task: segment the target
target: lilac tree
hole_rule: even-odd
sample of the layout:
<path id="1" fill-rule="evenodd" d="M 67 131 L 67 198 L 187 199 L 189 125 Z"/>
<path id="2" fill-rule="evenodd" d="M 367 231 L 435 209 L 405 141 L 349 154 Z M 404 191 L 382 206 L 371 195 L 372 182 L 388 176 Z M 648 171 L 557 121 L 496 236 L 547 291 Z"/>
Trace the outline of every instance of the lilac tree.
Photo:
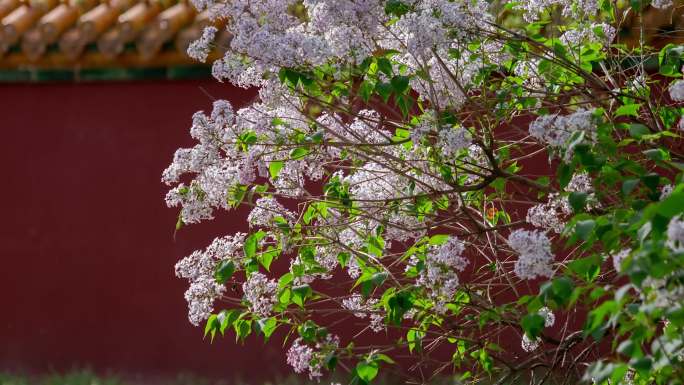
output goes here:
<path id="1" fill-rule="evenodd" d="M 284 359 L 297 372 L 318 380 L 335 370 L 348 374 L 352 384 L 370 384 L 381 367 L 425 384 L 440 376 L 454 376 L 463 383 L 599 383 L 680 384 L 684 378 L 682 328 L 684 324 L 684 187 L 681 182 L 684 157 L 681 152 L 682 46 L 669 45 L 660 50 L 622 45 L 616 31 L 628 15 L 650 7 L 671 11 L 672 1 L 540 0 L 526 2 L 470 0 L 195 0 L 196 7 L 224 20 L 233 37 L 225 55 L 213 63 L 213 75 L 220 81 L 259 89 L 259 100 L 236 112 L 228 102 L 216 101 L 210 114 L 196 112 L 190 132 L 197 145 L 177 151 L 161 180 L 173 187 L 166 196 L 167 205 L 180 208 L 177 227 L 213 219 L 218 213 L 249 205 L 249 232 L 224 235 L 176 264 L 177 275 L 188 280 L 189 319 L 213 337 L 232 329 L 241 340 L 253 333 L 269 339 L 277 329 L 287 345 Z M 187 51 L 197 60 L 206 60 L 217 30 L 211 26 Z M 227 290 L 225 285 L 240 285 L 240 293 Z M 270 269 L 276 260 L 288 270 Z M 349 324 L 358 329 L 349 336 Z"/>

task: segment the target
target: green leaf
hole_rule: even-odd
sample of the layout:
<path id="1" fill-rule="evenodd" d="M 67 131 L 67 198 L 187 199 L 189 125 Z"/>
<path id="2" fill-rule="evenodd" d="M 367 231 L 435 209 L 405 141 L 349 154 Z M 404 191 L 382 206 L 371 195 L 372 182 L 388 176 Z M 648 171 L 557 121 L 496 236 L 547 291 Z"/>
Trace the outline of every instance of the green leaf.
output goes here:
<path id="1" fill-rule="evenodd" d="M 600 266 L 601 260 L 597 255 L 593 255 L 588 257 L 576 259 L 568 263 L 569 270 L 576 274 L 580 277 L 586 281 L 591 282 L 597 277 L 600 272 Z"/>
<path id="2" fill-rule="evenodd" d="M 324 329 L 317 326 L 316 323 L 311 320 L 307 320 L 296 328 L 299 334 L 305 341 L 310 342 L 316 341 L 315 340 L 318 335 L 324 336 Z"/>
<path id="3" fill-rule="evenodd" d="M 244 185 L 239 185 L 239 184 L 230 189 L 228 201 L 229 205 L 234 208 L 239 206 L 243 201 L 248 191 L 248 187 Z"/>
<path id="4" fill-rule="evenodd" d="M 422 347 L 422 339 L 424 336 L 424 332 L 415 329 L 411 329 L 407 331 L 406 339 L 408 343 L 409 350 L 411 353 L 415 350 L 420 351 Z"/>
<path id="5" fill-rule="evenodd" d="M 275 179 L 278 175 L 281 169 L 282 169 L 284 165 L 283 161 L 271 161 L 269 164 L 269 172 L 272 179 Z"/>
<path id="6" fill-rule="evenodd" d="M 406 76 L 398 75 L 393 77 L 390 81 L 390 83 L 395 93 L 399 95 L 405 94 L 409 89 L 409 78 Z"/>
<path id="7" fill-rule="evenodd" d="M 270 271 L 270 266 L 273 260 L 280 254 L 281 250 L 273 247 L 274 246 L 269 246 L 267 250 L 259 255 L 258 260 L 267 271 Z"/>
<path id="8" fill-rule="evenodd" d="M 245 239 L 245 243 L 243 247 L 245 257 L 250 258 L 254 257 L 256 253 L 258 242 L 266 236 L 266 232 L 259 230 L 258 232 L 251 234 Z"/>
<path id="9" fill-rule="evenodd" d="M 571 179 L 574 172 L 574 169 L 570 167 L 570 165 L 563 163 L 558 167 L 557 172 L 558 177 L 560 186 L 561 188 L 565 188 L 568 184 Z"/>
<path id="10" fill-rule="evenodd" d="M 658 204 L 657 211 L 658 214 L 669 219 L 680 213 L 684 210 L 684 184 L 679 184 L 673 191 L 670 195 Z"/>
<path id="11" fill-rule="evenodd" d="M 388 76 L 392 76 L 393 72 L 392 67 L 392 65 L 389 59 L 380 57 L 382 58 L 377 58 L 377 62 L 378 68 L 379 70 L 384 73 Z"/>
<path id="12" fill-rule="evenodd" d="M 372 94 L 375 87 L 375 83 L 367 80 L 366 80 L 361 83 L 361 84 L 358 91 L 359 95 L 363 100 L 364 102 L 368 102 Z"/>
<path id="13" fill-rule="evenodd" d="M 403 319 L 404 314 L 406 314 L 412 307 L 412 302 L 411 298 L 410 293 L 405 291 L 401 291 L 388 296 L 385 307 L 387 312 L 387 317 L 389 321 L 396 325 L 400 325 Z M 392 288 L 387 290 L 392 290 Z"/>
<path id="14" fill-rule="evenodd" d="M 594 228 L 596 224 L 594 220 L 589 219 L 587 220 L 578 221 L 575 227 L 575 233 L 579 238 L 583 240 L 587 240 L 592 233 Z"/>
<path id="15" fill-rule="evenodd" d="M 650 159 L 654 161 L 670 161 L 671 157 L 668 151 L 664 149 L 660 148 L 654 148 L 656 149 L 651 149 L 643 151 L 642 153 L 648 157 Z"/>
<path id="16" fill-rule="evenodd" d="M 380 353 L 381 354 L 377 354 L 375 357 L 378 361 L 382 361 L 387 363 L 390 364 L 394 364 L 396 363 L 393 359 L 388 356 L 384 354 Z"/>
<path id="17" fill-rule="evenodd" d="M 385 5 L 385 13 L 388 15 L 392 15 L 396 17 L 400 17 L 410 11 L 410 7 L 399 0 L 388 0 Z"/>
<path id="18" fill-rule="evenodd" d="M 369 236 L 367 243 L 368 252 L 380 258 L 383 254 L 385 246 L 385 240 L 380 236 Z"/>
<path id="19" fill-rule="evenodd" d="M 245 257 L 250 258 L 254 257 L 255 253 L 256 253 L 257 243 L 256 238 L 255 238 L 251 236 L 247 238 L 243 247 Z"/>
<path id="20" fill-rule="evenodd" d="M 350 258 L 350 257 L 349 253 L 343 252 L 338 254 L 337 258 L 342 268 L 345 268 Z"/>
<path id="21" fill-rule="evenodd" d="M 612 300 L 609 300 L 602 303 L 596 308 L 589 313 L 584 330 L 586 335 L 592 335 L 595 340 L 600 340 L 604 332 L 609 326 L 604 320 L 607 316 L 609 317 L 616 316 L 619 311 L 618 303 Z"/>
<path id="22" fill-rule="evenodd" d="M 312 292 L 311 287 L 307 284 L 302 285 L 298 286 L 292 288 L 293 295 L 292 300 L 293 302 L 303 308 L 307 297 L 311 296 Z"/>
<path id="23" fill-rule="evenodd" d="M 528 336 L 533 339 L 537 338 L 541 333 L 544 327 L 545 321 L 544 317 L 536 313 L 532 314 L 529 314 L 523 317 L 521 321 L 521 325 L 523 329 Z"/>
<path id="24" fill-rule="evenodd" d="M 294 280 L 294 277 L 292 273 L 286 273 L 280 277 L 278 283 L 278 287 L 282 289 Z"/>
<path id="25" fill-rule="evenodd" d="M 224 259 L 220 261 L 214 273 L 214 277 L 218 283 L 223 284 L 232 276 L 235 270 L 235 265 L 233 261 Z"/>
<path id="26" fill-rule="evenodd" d="M 633 368 L 637 370 L 641 376 L 647 377 L 653 365 L 653 360 L 649 357 L 641 357 L 641 358 L 630 360 L 630 364 Z"/>
<path id="27" fill-rule="evenodd" d="M 679 327 L 684 326 L 684 307 L 679 307 L 671 308 L 666 312 L 666 316 L 668 320 L 672 322 L 675 326 Z"/>
<path id="28" fill-rule="evenodd" d="M 408 117 L 410 110 L 413 105 L 413 98 L 407 95 L 399 95 L 395 97 L 395 102 L 398 107 L 399 107 L 401 112 L 404 117 Z"/>
<path id="29" fill-rule="evenodd" d="M 432 236 L 431 236 L 427 242 L 431 245 L 441 245 L 445 243 L 449 240 L 450 236 L 446 234 L 437 234 Z"/>
<path id="30" fill-rule="evenodd" d="M 634 354 L 639 352 L 639 348 L 637 344 L 633 341 L 629 339 L 626 340 L 621 342 L 618 347 L 617 350 L 619 353 L 628 357 L 633 357 Z"/>
<path id="31" fill-rule="evenodd" d="M 574 285 L 573 280 L 565 276 L 557 277 L 553 281 L 544 283 L 540 288 L 540 292 L 545 301 L 555 303 L 559 306 L 563 306 L 569 302 L 573 293 Z"/>
<path id="32" fill-rule="evenodd" d="M 571 192 L 568 197 L 568 200 L 573 210 L 573 212 L 578 213 L 583 211 L 586 203 L 587 197 L 587 193 L 581 192 Z"/>
<path id="33" fill-rule="evenodd" d="M 385 103 L 388 102 L 390 95 L 391 97 L 392 90 L 392 86 L 388 83 L 382 82 L 378 82 L 375 86 L 375 92 L 382 97 L 382 98 Z"/>
<path id="34" fill-rule="evenodd" d="M 222 310 L 218 315 L 218 319 L 220 322 L 220 331 L 223 336 L 225 331 L 228 327 L 232 327 L 233 323 L 238 319 L 240 315 L 240 311 L 235 309 L 229 310 Z"/>
<path id="35" fill-rule="evenodd" d="M 366 297 L 370 294 L 373 288 L 381 286 L 384 282 L 388 276 L 388 273 L 384 272 L 379 272 L 367 277 L 362 277 L 360 282 L 361 286 L 361 290 L 362 294 Z"/>
<path id="36" fill-rule="evenodd" d="M 204 337 L 205 337 L 209 334 L 211 334 L 211 342 L 212 340 L 212 343 L 216 333 L 220 328 L 220 323 L 216 314 L 211 314 L 207 320 L 205 326 L 204 333 Z"/>
<path id="37" fill-rule="evenodd" d="M 633 116 L 638 117 L 639 113 L 639 109 L 641 108 L 641 104 L 629 104 L 621 106 L 616 110 L 615 115 L 616 117 L 623 116 Z"/>
<path id="38" fill-rule="evenodd" d="M 644 125 L 639 123 L 631 123 L 633 124 L 629 124 L 629 131 L 631 136 L 635 138 L 640 139 L 645 135 L 649 134 L 651 132 L 650 131 L 647 126 Z"/>
<path id="39" fill-rule="evenodd" d="M 621 190 L 624 196 L 625 195 L 626 196 L 630 194 L 639 183 L 641 181 L 638 179 L 628 179 L 624 181 L 623 181 Z"/>
<path id="40" fill-rule="evenodd" d="M 243 340 L 251 333 L 252 327 L 251 329 L 252 322 L 251 320 L 239 319 L 234 322 L 233 327 L 236 334 L 236 342 L 238 339 Z"/>
<path id="41" fill-rule="evenodd" d="M 309 150 L 307 148 L 303 147 L 299 147 L 294 149 L 290 151 L 290 158 L 295 160 L 300 159 L 304 157 L 308 154 L 309 154 Z"/>
<path id="42" fill-rule="evenodd" d="M 362 380 L 368 383 L 374 379 L 377 375 L 379 370 L 379 364 L 375 361 L 368 362 L 366 361 L 362 361 L 357 364 L 355 371 L 357 376 Z"/>
<path id="43" fill-rule="evenodd" d="M 277 320 L 274 317 L 270 317 L 272 318 L 258 320 L 257 323 L 258 329 L 264 336 L 266 342 L 277 328 L 278 326 Z"/>
<path id="44" fill-rule="evenodd" d="M 492 359 L 485 348 L 481 348 L 479 351 L 478 357 L 478 361 L 482 367 L 486 372 L 491 374 L 491 373 L 493 366 L 493 361 Z"/>
<path id="45" fill-rule="evenodd" d="M 671 43 L 663 47 L 659 53 L 658 60 L 659 58 L 659 70 L 660 74 L 672 77 L 678 77 L 682 75 L 679 71 L 682 65 L 681 62 L 682 54 L 684 50 L 684 46 L 672 44 Z"/>

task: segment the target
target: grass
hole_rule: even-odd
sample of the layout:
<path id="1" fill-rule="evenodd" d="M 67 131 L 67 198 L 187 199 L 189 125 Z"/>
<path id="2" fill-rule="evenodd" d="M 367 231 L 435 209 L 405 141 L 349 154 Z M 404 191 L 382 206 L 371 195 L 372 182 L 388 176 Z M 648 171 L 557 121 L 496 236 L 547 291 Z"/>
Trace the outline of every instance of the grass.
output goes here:
<path id="1" fill-rule="evenodd" d="M 75 370 L 62 374 L 57 373 L 42 375 L 29 375 L 4 373 L 0 372 L 0 385 L 305 385 L 309 384 L 305 377 L 292 376 L 275 381 L 256 383 L 239 379 L 230 381 L 228 380 L 211 380 L 188 374 L 179 374 L 171 378 L 161 378 L 129 377 L 114 375 L 99 375 L 92 371 L 87 369 Z"/>
<path id="2" fill-rule="evenodd" d="M 118 378 L 114 376 L 101 377 L 88 370 L 71 371 L 64 374 L 53 374 L 38 376 L 30 376 L 2 373 L 0 373 L 0 385 L 129 385 Z"/>
<path id="3" fill-rule="evenodd" d="M 247 378 L 227 380 L 211 380 L 189 374 L 179 374 L 171 378 L 157 378 L 110 375 L 99 375 L 88 369 L 74 370 L 61 374 L 57 373 L 41 375 L 20 375 L 0 372 L 0 385 L 310 385 L 329 385 L 331 380 L 323 380 L 319 383 L 309 380 L 304 376 L 291 375 L 274 381 L 256 382 Z M 383 376 L 379 376 L 372 384 L 377 385 L 395 385 L 404 384 L 404 381 Z M 445 377 L 433 382 L 432 385 L 458 385 L 458 381 Z M 507 385 L 526 385 L 530 381 L 519 380 L 514 382 L 508 382 Z M 347 379 L 340 379 L 333 381 L 348 385 Z M 495 378 L 491 383 L 496 383 Z"/>

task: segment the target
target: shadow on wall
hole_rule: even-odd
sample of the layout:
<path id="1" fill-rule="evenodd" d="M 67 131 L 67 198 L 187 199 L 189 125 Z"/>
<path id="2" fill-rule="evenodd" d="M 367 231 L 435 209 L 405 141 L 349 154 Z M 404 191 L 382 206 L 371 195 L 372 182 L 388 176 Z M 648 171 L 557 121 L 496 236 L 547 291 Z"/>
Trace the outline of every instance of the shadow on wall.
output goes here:
<path id="1" fill-rule="evenodd" d="M 237 231 L 244 223 L 224 214 L 214 222 L 184 228 L 173 238 L 176 210 L 166 208 L 163 198 L 168 189 L 160 183 L 160 176 L 178 147 L 193 145 L 188 133 L 193 112 L 211 109 L 212 97 L 225 98 L 238 105 L 250 101 L 255 93 L 208 81 L 73 84 L 9 85 L 0 86 L 0 107 L 4 136 L 0 159 L 3 165 L 2 220 L 0 224 L 0 252 L 4 265 L 0 272 L 0 291 L 4 302 L 0 325 L 0 369 L 38 373 L 87 366 L 97 370 L 164 375 L 191 372 L 213 377 L 233 377 L 240 373 L 258 373 L 266 379 L 285 369 L 285 360 L 280 346 L 257 343 L 238 346 L 229 338 L 211 343 L 202 340 L 202 330 L 188 324 L 183 294 L 187 284 L 173 275 L 174 262 L 196 249 L 205 247 L 214 236 Z"/>

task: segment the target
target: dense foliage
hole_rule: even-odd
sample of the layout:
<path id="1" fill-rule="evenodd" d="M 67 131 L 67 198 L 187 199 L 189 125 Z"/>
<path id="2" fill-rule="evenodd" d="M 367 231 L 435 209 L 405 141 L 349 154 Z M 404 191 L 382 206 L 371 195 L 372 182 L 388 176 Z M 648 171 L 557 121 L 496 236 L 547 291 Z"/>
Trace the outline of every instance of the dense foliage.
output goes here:
<path id="1" fill-rule="evenodd" d="M 181 207 L 177 227 L 212 219 L 219 211 L 250 205 L 249 232 L 224 235 L 177 263 L 175 272 L 191 284 L 186 294 L 191 324 L 205 324 L 205 336 L 234 332 L 241 341 L 253 334 L 284 339 L 285 359 L 295 371 L 318 381 L 333 370 L 348 373 L 351 384 L 370 384 L 380 371 L 392 371 L 421 384 L 446 375 L 463 382 L 533 383 L 676 384 L 684 383 L 684 202 L 682 124 L 684 46 L 668 45 L 661 49 L 621 44 L 620 32 L 629 18 L 640 29 L 640 13 L 649 8 L 672 13 L 672 1 L 544 0 L 525 1 L 443 0 L 196 0 L 194 5 L 225 22 L 233 37 L 224 57 L 213 64 L 214 77 L 244 87 L 259 87 L 259 100 L 236 112 L 227 101 L 215 101 L 211 114 L 196 113 L 190 133 L 198 145 L 177 151 L 162 180 L 173 187 L 165 198 L 170 207 Z M 188 49 L 191 56 L 205 61 L 218 29 L 211 27 Z"/>

